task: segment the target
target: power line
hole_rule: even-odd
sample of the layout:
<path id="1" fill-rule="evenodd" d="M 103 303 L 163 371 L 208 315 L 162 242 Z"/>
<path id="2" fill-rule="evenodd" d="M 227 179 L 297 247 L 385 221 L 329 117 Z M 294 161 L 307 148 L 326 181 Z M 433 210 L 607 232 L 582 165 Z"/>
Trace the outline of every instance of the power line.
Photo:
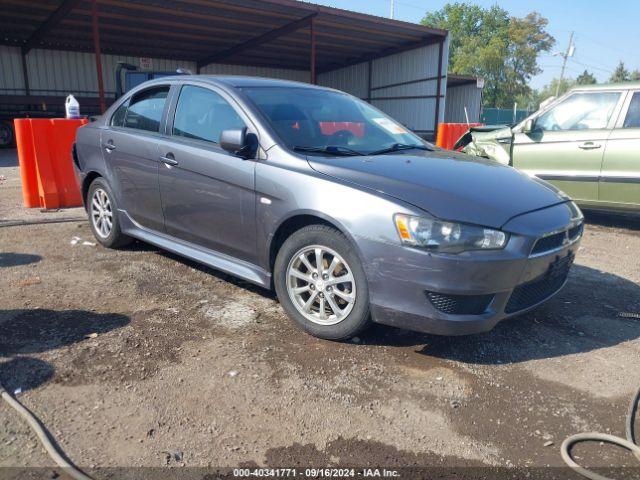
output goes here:
<path id="1" fill-rule="evenodd" d="M 615 70 L 607 69 L 593 65 L 588 64 L 580 61 L 574 58 L 574 62 L 578 64 L 591 69 L 600 71 L 602 72 L 611 74 Z"/>

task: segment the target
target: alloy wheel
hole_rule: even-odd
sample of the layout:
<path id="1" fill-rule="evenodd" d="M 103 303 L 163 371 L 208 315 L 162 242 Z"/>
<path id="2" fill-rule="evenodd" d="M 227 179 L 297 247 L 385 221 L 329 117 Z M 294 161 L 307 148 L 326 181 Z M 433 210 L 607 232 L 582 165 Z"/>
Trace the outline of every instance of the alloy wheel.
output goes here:
<path id="1" fill-rule="evenodd" d="M 111 232 L 113 227 L 113 213 L 110 200 L 106 192 L 102 188 L 98 188 L 93 192 L 91 203 L 91 217 L 96 233 L 102 238 L 107 238 Z"/>
<path id="2" fill-rule="evenodd" d="M 322 325 L 334 325 L 345 319 L 354 307 L 356 296 L 356 286 L 352 270 L 344 259 L 335 251 L 327 247 L 319 245 L 311 245 L 300 250 L 293 256 L 287 268 L 286 285 L 289 296 L 299 313 L 312 322 Z"/>

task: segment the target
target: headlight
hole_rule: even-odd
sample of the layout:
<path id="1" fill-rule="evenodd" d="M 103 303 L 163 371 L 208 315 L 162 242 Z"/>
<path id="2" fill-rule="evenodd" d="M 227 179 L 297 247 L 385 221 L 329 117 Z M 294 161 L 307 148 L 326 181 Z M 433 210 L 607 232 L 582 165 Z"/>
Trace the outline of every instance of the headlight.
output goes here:
<path id="1" fill-rule="evenodd" d="M 507 244 L 508 236 L 502 231 L 471 225 L 441 221 L 428 218 L 412 216 L 403 214 L 395 214 L 394 219 L 401 240 L 404 244 L 418 247 L 422 247 L 439 252 L 456 253 L 471 250 L 501 249 Z"/>

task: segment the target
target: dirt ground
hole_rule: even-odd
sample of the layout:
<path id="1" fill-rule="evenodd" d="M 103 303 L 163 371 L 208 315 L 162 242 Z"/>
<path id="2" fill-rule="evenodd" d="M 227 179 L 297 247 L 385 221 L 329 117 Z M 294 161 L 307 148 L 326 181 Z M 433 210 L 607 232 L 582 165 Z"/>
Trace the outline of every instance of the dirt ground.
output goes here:
<path id="1" fill-rule="evenodd" d="M 529 467 L 562 466 L 558 446 L 568 434 L 595 430 L 624 436 L 624 420 L 629 398 L 640 383 L 640 319 L 619 317 L 620 312 L 640 313 L 640 221 L 592 215 L 567 286 L 559 295 L 532 313 L 504 322 L 488 334 L 448 339 L 376 325 L 353 342 L 337 343 L 315 339 L 293 327 L 272 293 L 141 243 L 119 251 L 81 243 L 93 240 L 86 221 L 54 224 L 0 227 L 0 382 L 11 391 L 20 387 L 19 400 L 36 413 L 75 463 L 86 468 L 125 467 L 235 467 L 239 466 L 306 467 L 344 466 Z M 53 466 L 25 423 L 4 404 L 0 404 L 0 467 Z M 0 220 L 51 217 L 21 210 L 15 161 L 6 153 L 0 171 Z M 636 459 L 614 449 L 596 445 L 577 448 L 578 457 L 587 464 L 605 467 L 638 466 Z M 70 242 L 75 235 L 82 240 L 74 246 Z M 77 210 L 58 215 L 82 214 Z"/>

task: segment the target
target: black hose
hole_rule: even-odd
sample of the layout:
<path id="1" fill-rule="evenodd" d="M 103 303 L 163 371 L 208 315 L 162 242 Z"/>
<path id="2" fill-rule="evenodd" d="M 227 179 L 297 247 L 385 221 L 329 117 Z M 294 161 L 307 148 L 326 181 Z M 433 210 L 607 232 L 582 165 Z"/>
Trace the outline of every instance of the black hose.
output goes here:
<path id="1" fill-rule="evenodd" d="M 36 435 L 51 458 L 64 472 L 75 480 L 94 480 L 68 461 L 56 446 L 48 433 L 35 416 L 26 408 L 5 390 L 0 383 L 0 397 L 19 414 L 23 417 Z"/>
<path id="2" fill-rule="evenodd" d="M 628 410 L 626 425 L 626 439 L 612 435 L 594 432 L 590 433 L 583 433 L 570 436 L 561 444 L 561 456 L 565 463 L 576 472 L 586 478 L 593 480 L 612 480 L 581 466 L 574 461 L 571 452 L 574 445 L 583 442 L 604 442 L 621 447 L 631 452 L 640 460 L 640 446 L 636 443 L 635 426 L 635 421 L 640 401 L 640 387 L 633 397 Z"/>
<path id="3" fill-rule="evenodd" d="M 65 217 L 45 219 L 23 220 L 16 220 L 0 221 L 0 227 L 25 226 L 29 225 L 52 224 L 58 223 L 77 222 L 81 222 L 86 221 L 86 216 L 79 216 L 77 217 Z"/>

